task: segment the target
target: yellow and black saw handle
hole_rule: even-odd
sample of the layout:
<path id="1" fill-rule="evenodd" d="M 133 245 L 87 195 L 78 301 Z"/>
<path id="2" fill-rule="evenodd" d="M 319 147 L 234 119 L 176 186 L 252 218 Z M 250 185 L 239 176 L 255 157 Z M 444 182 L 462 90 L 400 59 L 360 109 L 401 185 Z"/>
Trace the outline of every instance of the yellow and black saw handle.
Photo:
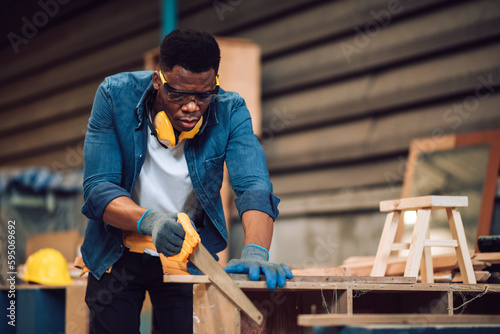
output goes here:
<path id="1" fill-rule="evenodd" d="M 185 236 L 183 244 L 180 253 L 166 258 L 170 260 L 179 262 L 187 263 L 189 257 L 193 252 L 196 247 L 197 247 L 201 240 L 199 235 L 193 226 L 190 219 L 188 215 L 184 213 L 178 213 L 177 217 L 177 221 L 181 224 L 185 232 Z"/>

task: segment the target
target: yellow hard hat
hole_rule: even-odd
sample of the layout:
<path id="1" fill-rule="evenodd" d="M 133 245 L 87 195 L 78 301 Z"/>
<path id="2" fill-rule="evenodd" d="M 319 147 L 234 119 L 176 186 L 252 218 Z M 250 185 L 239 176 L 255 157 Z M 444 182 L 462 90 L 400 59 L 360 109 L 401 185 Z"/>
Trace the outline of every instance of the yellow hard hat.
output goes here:
<path id="1" fill-rule="evenodd" d="M 23 280 L 48 285 L 68 285 L 73 283 L 73 281 L 70 277 L 67 263 L 63 255 L 57 250 L 50 248 L 45 248 L 39 250 L 28 257 L 25 266 Z"/>

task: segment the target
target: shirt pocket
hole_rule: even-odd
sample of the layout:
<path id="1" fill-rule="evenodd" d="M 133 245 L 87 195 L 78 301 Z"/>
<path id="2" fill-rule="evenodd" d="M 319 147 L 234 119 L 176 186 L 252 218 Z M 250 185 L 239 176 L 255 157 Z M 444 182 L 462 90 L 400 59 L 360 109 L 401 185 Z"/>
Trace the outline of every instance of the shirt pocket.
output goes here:
<path id="1" fill-rule="evenodd" d="M 206 178 L 207 182 L 205 183 L 212 185 L 216 185 L 219 189 L 222 183 L 224 168 L 225 154 L 212 158 L 207 159 L 203 161 L 203 165 L 205 169 L 206 173 Z"/>

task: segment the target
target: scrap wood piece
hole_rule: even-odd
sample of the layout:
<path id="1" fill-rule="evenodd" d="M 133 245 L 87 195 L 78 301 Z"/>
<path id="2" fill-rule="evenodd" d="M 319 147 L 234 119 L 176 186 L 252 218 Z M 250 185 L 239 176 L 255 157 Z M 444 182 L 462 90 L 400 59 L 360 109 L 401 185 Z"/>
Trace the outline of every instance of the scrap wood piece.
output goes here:
<path id="1" fill-rule="evenodd" d="M 461 274 L 458 270 L 455 269 L 451 270 L 447 270 L 436 272 L 434 274 L 434 283 L 459 283 L 463 281 Z M 488 280 L 491 275 L 491 273 L 487 271 L 476 271 L 474 272 L 476 279 L 476 281 L 484 283 Z"/>
<path id="2" fill-rule="evenodd" d="M 494 252 L 490 253 L 475 253 L 472 258 L 473 264 L 480 263 L 485 264 L 483 263 L 494 264 L 500 264 L 500 252 Z"/>
<path id="3" fill-rule="evenodd" d="M 418 325 L 422 326 L 429 325 L 469 324 L 474 325 L 493 324 L 500 325 L 500 315 L 460 315 L 428 314 L 357 314 L 353 315 L 339 314 L 319 314 L 307 315 L 303 314 L 298 316 L 298 325 L 307 327 L 318 326 L 348 326 L 371 325 L 376 325 L 380 324 L 387 325 Z"/>
<path id="4" fill-rule="evenodd" d="M 374 263 L 375 256 L 354 256 L 348 258 L 342 263 L 341 268 L 348 269 L 351 271 L 351 275 L 356 276 L 369 276 Z M 432 255 L 433 268 L 435 272 L 440 271 L 452 270 L 458 268 L 458 261 L 455 253 L 451 253 L 447 254 Z M 396 256 L 390 256 L 388 262 L 386 272 L 386 276 L 403 276 L 406 264 L 406 257 Z M 480 270 L 484 267 L 484 263 L 475 267 L 476 270 Z M 473 253 L 471 250 L 471 257 Z"/>
<path id="5" fill-rule="evenodd" d="M 347 272 L 345 268 L 337 267 L 312 267 L 308 268 L 290 268 L 294 276 L 350 276 L 348 272 Z"/>
<path id="6" fill-rule="evenodd" d="M 476 279 L 476 281 L 479 282 L 485 282 L 490 278 L 491 274 L 490 272 L 486 271 L 476 271 L 474 272 Z M 455 273 L 454 274 L 452 280 L 453 283 L 463 282 L 463 279 L 460 272 L 459 271 Z"/>

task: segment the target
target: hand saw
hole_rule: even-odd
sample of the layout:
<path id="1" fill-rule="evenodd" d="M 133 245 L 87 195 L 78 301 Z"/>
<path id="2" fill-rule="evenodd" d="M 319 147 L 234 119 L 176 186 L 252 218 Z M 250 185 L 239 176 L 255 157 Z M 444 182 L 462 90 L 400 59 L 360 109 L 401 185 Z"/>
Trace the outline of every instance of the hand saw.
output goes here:
<path id="1" fill-rule="evenodd" d="M 178 217 L 177 221 L 182 225 L 185 232 L 185 237 L 182 249 L 180 253 L 174 256 L 168 257 L 169 260 L 187 263 L 189 259 L 200 271 L 204 273 L 227 298 L 243 311 L 255 322 L 260 326 L 263 321 L 263 315 L 237 285 L 202 244 L 199 235 L 192 225 L 189 217 L 184 213 L 178 213 Z"/>

